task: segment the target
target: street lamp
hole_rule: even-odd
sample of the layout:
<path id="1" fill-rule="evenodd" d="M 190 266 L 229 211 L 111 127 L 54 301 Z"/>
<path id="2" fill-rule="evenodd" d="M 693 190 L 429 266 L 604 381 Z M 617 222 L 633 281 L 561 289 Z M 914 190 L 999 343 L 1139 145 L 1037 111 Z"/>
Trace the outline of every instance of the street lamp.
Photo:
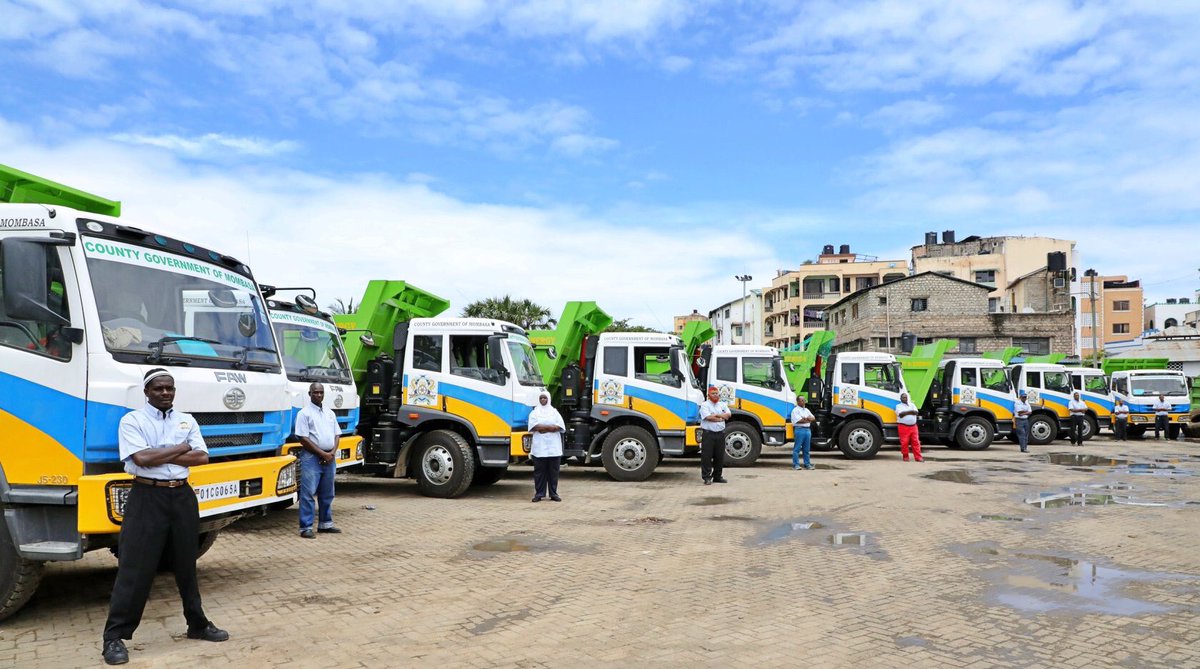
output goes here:
<path id="1" fill-rule="evenodd" d="M 742 317 L 741 322 L 743 330 L 743 345 L 745 342 L 746 336 L 745 329 L 747 324 L 746 319 L 746 283 L 752 280 L 752 276 L 748 274 L 744 274 L 742 275 L 735 275 L 735 279 L 741 282 L 743 288 L 742 311 Z"/>

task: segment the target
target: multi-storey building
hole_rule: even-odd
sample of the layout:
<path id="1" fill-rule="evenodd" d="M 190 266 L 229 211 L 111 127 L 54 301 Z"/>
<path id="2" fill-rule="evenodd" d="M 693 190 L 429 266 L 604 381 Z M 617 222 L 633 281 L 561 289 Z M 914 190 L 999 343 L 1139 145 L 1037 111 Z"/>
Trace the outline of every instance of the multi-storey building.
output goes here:
<path id="1" fill-rule="evenodd" d="M 682 334 L 684 328 L 687 323 L 691 321 L 699 321 L 708 320 L 706 316 L 694 309 L 690 314 L 674 317 L 674 333 L 678 335 Z"/>
<path id="2" fill-rule="evenodd" d="M 849 245 L 842 244 L 836 252 L 833 245 L 826 245 L 815 261 L 809 260 L 796 269 L 779 271 L 769 288 L 764 288 L 763 303 L 763 338 L 765 345 L 781 349 L 798 343 L 814 331 L 827 328 L 825 312 L 831 304 L 854 292 L 908 276 L 907 260 L 880 260 L 875 257 L 852 253 Z"/>
<path id="3" fill-rule="evenodd" d="M 1189 313 L 1198 309 L 1189 296 L 1180 298 L 1168 298 L 1163 302 L 1159 302 L 1145 306 L 1143 316 L 1144 320 L 1143 329 L 1147 332 L 1154 332 L 1181 325 L 1187 324 Z"/>
<path id="4" fill-rule="evenodd" d="M 709 319 L 715 331 L 714 344 L 744 344 L 761 345 L 763 341 L 762 332 L 762 309 L 763 289 L 749 289 L 744 299 L 740 297 L 709 312 Z"/>
<path id="5" fill-rule="evenodd" d="M 1143 312 L 1143 290 L 1139 280 L 1130 280 L 1124 275 L 1103 276 L 1090 271 L 1084 273 L 1077 296 L 1077 314 L 1081 356 L 1086 357 L 1093 355 L 1094 349 L 1104 350 L 1106 345 L 1136 339 L 1141 333 L 1145 319 Z"/>

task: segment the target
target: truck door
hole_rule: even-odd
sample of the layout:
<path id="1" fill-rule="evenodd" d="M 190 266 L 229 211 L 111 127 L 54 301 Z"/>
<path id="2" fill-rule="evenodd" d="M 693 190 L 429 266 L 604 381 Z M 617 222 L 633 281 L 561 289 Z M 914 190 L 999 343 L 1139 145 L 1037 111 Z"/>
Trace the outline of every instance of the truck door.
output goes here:
<path id="1" fill-rule="evenodd" d="M 0 241 L 0 359 L 0 381 L 6 390 L 3 408 L 0 412 L 0 465 L 9 484 L 75 485 L 87 460 L 116 460 L 116 430 L 86 432 L 87 357 L 80 280 L 70 260 L 69 246 L 58 246 L 49 237 L 13 236 Z M 122 407 L 111 407 L 118 417 L 126 412 Z M 96 413 L 105 413 L 104 405 L 97 405 Z"/>

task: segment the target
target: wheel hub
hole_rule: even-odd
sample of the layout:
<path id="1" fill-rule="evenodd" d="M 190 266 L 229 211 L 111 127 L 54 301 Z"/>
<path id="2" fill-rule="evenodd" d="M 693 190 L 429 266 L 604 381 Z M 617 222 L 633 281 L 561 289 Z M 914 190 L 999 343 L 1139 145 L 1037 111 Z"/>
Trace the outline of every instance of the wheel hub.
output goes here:
<path id="1" fill-rule="evenodd" d="M 978 445 L 983 443 L 986 438 L 986 432 L 983 427 L 977 424 L 968 425 L 964 432 L 964 437 L 967 442 L 973 445 Z"/>
<path id="2" fill-rule="evenodd" d="M 751 442 L 749 436 L 741 432 L 735 432 L 727 435 L 725 442 L 726 454 L 733 458 L 744 458 L 749 455 L 751 448 Z"/>
<path id="3" fill-rule="evenodd" d="M 437 485 L 445 484 L 452 478 L 454 471 L 454 464 L 452 456 L 448 449 L 442 446 L 435 446 L 425 452 L 422 463 L 423 474 L 428 481 Z"/>
<path id="4" fill-rule="evenodd" d="M 873 445 L 873 437 L 869 431 L 861 428 L 850 432 L 847 441 L 850 449 L 856 452 L 866 452 L 870 450 Z"/>
<path id="5" fill-rule="evenodd" d="M 624 471 L 635 471 L 644 465 L 647 459 L 647 450 L 645 445 L 637 439 L 627 438 L 617 443 L 614 449 L 613 459 L 616 465 Z"/>

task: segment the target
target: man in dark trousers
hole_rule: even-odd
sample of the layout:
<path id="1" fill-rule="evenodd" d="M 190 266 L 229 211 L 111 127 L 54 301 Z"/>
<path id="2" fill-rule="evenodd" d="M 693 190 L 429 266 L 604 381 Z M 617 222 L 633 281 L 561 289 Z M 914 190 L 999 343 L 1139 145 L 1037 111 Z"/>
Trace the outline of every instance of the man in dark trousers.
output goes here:
<path id="1" fill-rule="evenodd" d="M 187 638 L 224 642 L 230 635 L 212 624 L 203 612 L 196 574 L 196 561 L 199 544 L 199 515 L 196 495 L 188 483 L 189 468 L 208 463 L 208 452 L 193 416 L 172 409 L 176 390 L 173 378 L 167 370 L 156 367 L 145 374 L 144 381 L 145 406 L 123 416 L 119 429 L 119 450 L 126 472 L 135 477 L 126 502 L 119 540 L 118 570 L 103 635 L 103 658 L 108 665 L 128 663 L 128 653 L 122 639 L 131 639 L 141 620 L 146 602 L 161 559 L 165 553 L 170 554 L 187 624 Z"/>
<path id="2" fill-rule="evenodd" d="M 701 449 L 702 479 L 705 486 L 713 482 L 726 484 L 727 480 L 722 475 L 725 450 L 725 433 L 726 421 L 732 417 L 726 404 L 721 401 L 718 389 L 711 385 L 708 390 L 708 400 L 700 405 L 699 413 L 701 421 Z"/>

